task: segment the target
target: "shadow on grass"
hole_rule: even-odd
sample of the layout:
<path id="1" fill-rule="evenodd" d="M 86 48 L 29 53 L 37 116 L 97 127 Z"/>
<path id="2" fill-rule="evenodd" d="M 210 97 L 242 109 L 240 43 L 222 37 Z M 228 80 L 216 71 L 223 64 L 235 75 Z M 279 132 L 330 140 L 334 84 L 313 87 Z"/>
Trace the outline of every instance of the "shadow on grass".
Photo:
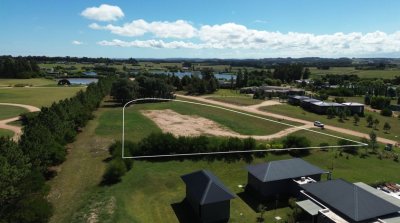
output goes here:
<path id="1" fill-rule="evenodd" d="M 289 197 L 287 196 L 277 198 L 271 197 L 264 197 L 255 191 L 249 188 L 245 188 L 247 189 L 243 192 L 238 193 L 237 196 L 245 202 L 254 212 L 259 213 L 261 209 L 259 209 L 261 205 L 265 208 L 266 211 L 269 211 L 286 207 L 290 206 L 289 205 L 288 201 Z"/>
<path id="2" fill-rule="evenodd" d="M 171 208 L 172 208 L 177 218 L 180 223 L 199 223 L 201 222 L 199 218 L 197 217 L 195 213 L 192 209 L 188 202 L 185 199 L 180 202 L 171 204 Z"/>

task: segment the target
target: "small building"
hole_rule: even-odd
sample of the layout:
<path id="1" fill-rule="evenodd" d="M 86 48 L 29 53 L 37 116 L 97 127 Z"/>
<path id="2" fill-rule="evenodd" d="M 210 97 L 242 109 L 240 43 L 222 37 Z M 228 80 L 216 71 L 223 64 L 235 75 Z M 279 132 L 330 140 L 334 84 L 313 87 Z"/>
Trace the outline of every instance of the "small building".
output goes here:
<path id="1" fill-rule="evenodd" d="M 385 222 L 390 223 L 395 222 L 399 222 L 399 215 L 400 207 L 365 189 L 359 185 L 348 182 L 341 179 L 333 180 L 309 184 L 305 184 L 300 186 L 303 190 L 301 192 L 304 200 L 297 203 L 305 212 L 312 216 L 311 222 L 320 223 L 372 223 Z"/>
<path id="2" fill-rule="evenodd" d="M 180 176 L 186 185 L 186 200 L 190 205 L 201 222 L 225 222 L 229 220 L 230 214 L 230 200 L 236 196 L 226 188 L 221 182 L 218 178 L 209 171 L 205 170 L 201 170 L 186 175 Z"/>
<path id="3" fill-rule="evenodd" d="M 290 95 L 292 96 L 288 96 L 288 103 L 294 105 L 300 105 L 302 100 L 310 99 L 310 98 L 306 96 L 294 95 Z"/>
<path id="4" fill-rule="evenodd" d="M 343 103 L 341 104 L 346 106 L 345 107 L 349 109 L 352 115 L 354 114 L 363 115 L 364 113 L 364 104 L 353 102 L 345 102 L 347 103 Z"/>
<path id="5" fill-rule="evenodd" d="M 341 108 L 342 110 L 345 106 L 342 104 L 337 103 L 333 102 L 326 102 L 320 101 L 318 102 L 314 102 L 310 103 L 309 107 L 307 108 L 311 111 L 318 114 L 327 114 L 327 110 L 330 108 L 333 108 L 337 113 Z"/>
<path id="6" fill-rule="evenodd" d="M 291 159 L 275 161 L 247 166 L 248 174 L 248 183 L 246 189 L 255 192 L 263 197 L 286 196 L 297 196 L 300 190 L 299 185 L 309 182 L 316 181 L 321 181 L 321 174 L 327 174 L 328 172 L 299 158 L 295 158 Z"/>

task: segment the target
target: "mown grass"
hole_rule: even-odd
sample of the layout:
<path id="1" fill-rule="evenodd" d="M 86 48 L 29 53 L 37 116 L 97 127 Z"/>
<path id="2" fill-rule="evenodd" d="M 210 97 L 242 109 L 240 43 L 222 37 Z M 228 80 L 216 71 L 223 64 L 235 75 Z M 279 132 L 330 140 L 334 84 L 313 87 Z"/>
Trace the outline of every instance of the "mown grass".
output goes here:
<path id="1" fill-rule="evenodd" d="M 126 116 L 126 138 L 133 140 L 137 139 L 137 134 L 146 135 L 153 131 L 160 131 L 154 123 L 140 114 L 140 110 L 154 110 L 171 109 L 178 113 L 185 115 L 192 115 L 204 117 L 214 121 L 238 133 L 248 135 L 268 135 L 285 129 L 287 126 L 281 124 L 242 115 L 220 109 L 184 103 L 178 102 L 166 102 L 162 103 L 137 104 L 126 109 L 125 118 Z M 120 138 L 122 130 L 122 108 L 111 110 L 101 116 L 100 119 L 101 124 L 95 132 L 100 135 L 116 137 Z M 139 133 L 134 133 L 134 130 L 140 130 Z"/>
<path id="2" fill-rule="evenodd" d="M 332 67 L 328 70 L 319 70 L 315 67 L 311 67 L 310 69 L 312 76 L 318 76 L 328 74 L 353 74 L 357 75 L 361 78 L 377 78 L 392 79 L 396 76 L 400 76 L 400 70 L 398 69 L 377 70 L 357 70 L 353 67 Z"/>
<path id="3" fill-rule="evenodd" d="M 114 138 L 117 131 L 121 131 L 119 125 L 114 130 L 106 131 L 116 125 L 112 124 L 121 119 L 121 108 L 101 108 L 96 114 L 96 118 L 89 123 L 82 133 L 78 135 L 76 142 L 70 145 L 71 149 L 66 161 L 61 167 L 61 172 L 50 182 L 52 190 L 50 200 L 55 206 L 55 214 L 50 222 L 87 222 L 94 219 L 100 222 L 178 222 L 173 207 L 184 199 L 185 193 L 185 185 L 180 178 L 181 175 L 201 169 L 211 170 L 232 191 L 237 194 L 243 191 L 238 185 L 246 184 L 247 178 L 247 173 L 244 167 L 249 164 L 241 160 L 228 162 L 220 160 L 209 161 L 203 160 L 194 161 L 186 159 L 182 161 L 134 161 L 133 169 L 124 176 L 121 182 L 112 186 L 98 186 L 106 164 L 103 160 L 108 156 L 106 150 L 112 140 L 119 140 L 119 136 Z M 386 159 L 380 160 L 374 155 L 364 158 L 357 155 L 346 155 L 340 156 L 337 148 L 326 151 L 315 149 L 304 159 L 326 170 L 333 170 L 333 178 L 343 178 L 352 182 L 362 181 L 368 183 L 383 181 L 400 182 L 400 177 L 398 173 L 399 163 Z M 134 127 L 128 127 L 131 135 L 129 139 L 137 141 L 144 137 L 150 132 L 160 130 L 150 121 L 142 116 L 135 110 L 161 108 L 169 103 L 154 104 L 136 105 L 128 109 L 126 118 L 130 120 Z M 239 197 L 231 201 L 231 222 L 255 222 L 259 215 Z M 313 145 L 318 145 L 322 142 L 327 142 L 331 145 L 337 144 L 337 139 L 317 135 L 307 131 L 300 131 L 292 134 L 306 136 L 311 140 Z M 280 216 L 285 220 L 291 208 L 281 208 L 276 211 L 272 210 L 265 213 L 265 222 L 274 222 L 274 216 Z M 286 159 L 291 157 L 287 154 L 278 155 L 271 153 L 267 153 L 266 157 L 254 159 L 252 163 L 258 163 L 273 160 Z M 180 109 L 187 109 L 189 114 L 193 111 L 189 108 L 183 107 Z M 333 133 L 328 130 L 317 130 L 327 133 Z M 237 118 L 230 121 L 237 122 Z"/>
<path id="4" fill-rule="evenodd" d="M 13 132 L 9 130 L 3 129 L 0 128 L 0 137 L 11 137 L 15 134 Z"/>
<path id="5" fill-rule="evenodd" d="M 0 120 L 1 120 L 14 117 L 19 115 L 28 111 L 27 109 L 21 107 L 13 106 L 4 105 L 0 105 Z"/>
<path id="6" fill-rule="evenodd" d="M 209 99 L 226 103 L 242 106 L 247 106 L 259 104 L 263 102 L 263 100 L 258 99 L 254 99 L 250 97 L 220 97 L 214 96 L 216 97 L 208 97 L 208 99 Z"/>
<path id="7" fill-rule="evenodd" d="M 0 89 L 0 102 L 9 103 L 18 103 L 36 106 L 39 107 L 44 106 L 48 106 L 57 101 L 74 96 L 77 92 L 81 90 L 85 90 L 85 87 L 39 87 L 37 88 L 34 87 L 30 88 L 18 88 Z"/>
<path id="8" fill-rule="evenodd" d="M 344 122 L 340 122 L 338 118 L 328 119 L 326 115 L 320 115 L 306 111 L 300 107 L 286 104 L 284 105 L 277 105 L 262 107 L 261 110 L 262 110 L 274 113 L 302 119 L 310 121 L 320 121 L 327 125 L 330 125 L 348 129 L 368 134 L 374 130 L 379 137 L 385 138 L 393 140 L 399 140 L 400 134 L 400 120 L 394 117 L 385 117 L 373 112 L 365 111 L 365 117 L 360 117 L 360 121 L 357 126 L 353 122 L 353 118 L 349 116 L 349 120 L 344 120 Z M 367 127 L 366 116 L 373 115 L 374 119 L 376 118 L 381 122 L 378 126 L 378 130 L 375 130 L 372 128 Z M 391 125 L 391 129 L 388 134 L 383 131 L 383 126 L 386 121 Z"/>
<path id="9" fill-rule="evenodd" d="M 54 85 L 58 83 L 54 80 L 47 79 L 43 78 L 32 78 L 30 79 L 0 79 L 0 87 L 3 86 L 12 87 L 16 85 L 17 84 L 21 84 L 31 86 L 43 86 Z"/>

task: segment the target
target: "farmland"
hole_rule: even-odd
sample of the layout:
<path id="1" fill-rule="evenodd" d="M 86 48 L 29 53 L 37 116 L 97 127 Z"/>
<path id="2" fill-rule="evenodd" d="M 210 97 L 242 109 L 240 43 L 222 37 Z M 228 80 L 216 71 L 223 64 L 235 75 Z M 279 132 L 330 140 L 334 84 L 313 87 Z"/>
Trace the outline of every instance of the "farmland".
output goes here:
<path id="1" fill-rule="evenodd" d="M 396 69 L 376 70 L 356 70 L 355 67 L 333 67 L 328 70 L 320 70 L 314 67 L 309 68 L 311 72 L 311 76 L 316 77 L 314 76 L 319 76 L 327 74 L 351 74 L 356 75 L 360 78 L 378 78 L 391 79 L 395 77 L 396 76 L 400 76 L 400 69 Z"/>
<path id="2" fill-rule="evenodd" d="M 29 79 L 0 79 L 0 87 L 12 87 L 16 85 L 35 86 L 53 86 L 57 84 L 56 81 L 52 80 L 53 79 L 37 78 L 33 78 Z"/>

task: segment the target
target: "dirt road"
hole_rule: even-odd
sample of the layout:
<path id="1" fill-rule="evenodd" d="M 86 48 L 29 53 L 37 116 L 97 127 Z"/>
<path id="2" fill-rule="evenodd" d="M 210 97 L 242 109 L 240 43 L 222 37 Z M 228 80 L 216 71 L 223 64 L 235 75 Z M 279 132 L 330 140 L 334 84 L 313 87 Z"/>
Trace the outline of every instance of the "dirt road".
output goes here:
<path id="1" fill-rule="evenodd" d="M 278 114 L 268 112 L 259 110 L 257 109 L 261 106 L 239 106 L 231 104 L 218 101 L 214 101 L 209 99 L 200 97 L 183 95 L 178 95 L 180 98 L 199 101 L 202 102 L 211 104 L 225 107 L 243 111 L 272 117 L 279 119 L 287 120 L 295 122 L 301 123 L 308 126 L 313 126 L 313 122 L 308 121 Z M 364 133 L 359 132 L 343 128 L 332 126 L 325 126 L 325 128 L 334 131 L 362 138 L 369 138 L 369 135 Z M 377 139 L 379 142 L 387 144 L 387 143 L 395 145 L 398 143 L 396 141 L 384 138 L 378 137 Z"/>
<path id="2" fill-rule="evenodd" d="M 0 128 L 9 130 L 14 132 L 14 136 L 11 138 L 15 141 L 18 141 L 22 133 L 22 127 L 11 125 L 7 124 L 11 122 L 18 121 L 20 118 L 20 116 L 16 116 L 16 117 L 0 120 Z M 14 106 L 21 107 L 26 109 L 30 112 L 35 112 L 40 111 L 40 109 L 34 106 L 21 104 L 7 103 L 0 103 L 0 105 L 10 106 Z"/>

